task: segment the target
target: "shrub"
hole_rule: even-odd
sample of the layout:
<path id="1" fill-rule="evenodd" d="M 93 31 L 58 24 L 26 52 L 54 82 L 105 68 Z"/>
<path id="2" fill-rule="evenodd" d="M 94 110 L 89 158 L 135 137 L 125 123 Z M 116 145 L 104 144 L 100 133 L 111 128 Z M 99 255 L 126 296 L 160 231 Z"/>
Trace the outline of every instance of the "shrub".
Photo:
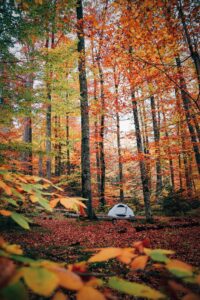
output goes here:
<path id="1" fill-rule="evenodd" d="M 170 216 L 175 215 L 184 214 L 192 208 L 189 199 L 185 198 L 182 194 L 177 192 L 178 193 L 169 193 L 169 195 L 164 197 L 162 200 L 162 207 L 163 211 L 165 214 Z"/>

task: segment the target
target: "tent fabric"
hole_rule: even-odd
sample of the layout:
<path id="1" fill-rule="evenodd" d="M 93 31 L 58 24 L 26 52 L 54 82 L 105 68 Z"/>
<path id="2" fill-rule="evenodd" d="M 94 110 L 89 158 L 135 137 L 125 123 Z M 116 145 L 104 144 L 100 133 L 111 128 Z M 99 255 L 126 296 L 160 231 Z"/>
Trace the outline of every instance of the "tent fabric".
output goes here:
<path id="1" fill-rule="evenodd" d="M 127 205 L 122 203 L 119 203 L 115 205 L 109 210 L 108 215 L 108 216 L 118 218 L 129 218 L 134 217 L 134 213 L 132 209 Z"/>

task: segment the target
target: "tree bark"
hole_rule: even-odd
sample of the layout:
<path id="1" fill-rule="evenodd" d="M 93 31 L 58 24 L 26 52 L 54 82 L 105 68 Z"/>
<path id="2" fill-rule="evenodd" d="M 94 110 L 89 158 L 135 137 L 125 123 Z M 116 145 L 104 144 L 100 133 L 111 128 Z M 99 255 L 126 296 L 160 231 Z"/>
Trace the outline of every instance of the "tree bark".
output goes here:
<path id="1" fill-rule="evenodd" d="M 102 208 L 105 206 L 105 176 L 106 168 L 105 163 L 104 144 L 104 137 L 105 117 L 105 105 L 104 86 L 104 79 L 103 72 L 100 61 L 100 55 L 98 58 L 98 63 L 97 61 L 98 66 L 100 81 L 100 87 L 101 107 L 100 126 L 100 140 L 99 144 L 100 156 L 100 173 L 101 177 L 100 186 L 100 204 Z"/>
<path id="2" fill-rule="evenodd" d="M 88 199 L 87 204 L 87 210 L 88 216 L 91 220 L 93 217 L 92 201 L 91 186 L 90 159 L 90 146 L 89 115 L 88 99 L 87 82 L 86 72 L 85 53 L 85 43 L 84 36 L 83 17 L 83 13 L 82 0 L 77 0 L 77 6 L 76 10 L 77 16 L 77 23 L 78 31 L 77 29 L 78 43 L 78 51 L 79 55 L 78 66 L 79 74 L 80 94 L 81 116 L 81 131 L 82 135 L 81 140 L 81 161 L 82 183 L 82 196 L 87 199 Z"/>
<path id="3" fill-rule="evenodd" d="M 156 154 L 156 178 L 157 176 L 156 185 L 156 198 L 158 198 L 162 190 L 162 177 L 161 170 L 160 151 L 160 134 L 159 129 L 158 122 L 156 114 L 155 100 L 153 95 L 152 97 L 151 95 L 150 100 L 151 106 L 151 110 L 153 125 L 154 138 L 156 150 L 155 152 Z"/>
<path id="4" fill-rule="evenodd" d="M 162 107 L 163 120 L 164 126 L 165 136 L 167 140 L 167 148 L 169 164 L 170 173 L 171 181 L 172 191 L 175 191 L 175 182 L 174 178 L 175 178 L 174 174 L 174 170 L 173 163 L 172 155 L 170 147 L 169 134 L 168 134 L 166 118 L 165 114 L 164 107 Z"/>
<path id="5" fill-rule="evenodd" d="M 69 120 L 69 116 L 67 112 L 66 115 L 66 139 L 67 155 L 67 175 L 69 176 L 71 174 L 70 159 L 70 135 Z"/>
<path id="6" fill-rule="evenodd" d="M 153 220 L 150 202 L 150 198 L 149 181 L 148 173 L 147 172 L 145 162 L 145 157 L 141 158 L 141 156 L 139 162 L 140 168 L 141 178 L 143 193 L 145 207 L 145 211 L 146 219 L 148 222 L 152 222 Z M 137 105 L 137 101 L 135 99 L 135 95 L 133 89 L 132 89 L 131 93 L 132 103 L 133 115 L 134 117 L 135 131 L 137 146 L 137 151 L 140 156 L 144 153 L 142 144 L 142 140 L 141 136 L 139 120 L 138 115 Z"/>
<path id="7" fill-rule="evenodd" d="M 97 194 L 100 204 L 101 188 L 101 175 L 100 162 L 99 143 L 99 114 L 97 113 L 95 113 L 95 120 L 94 124 L 95 136 L 95 147 L 96 165 L 96 174 L 97 190 Z M 98 103 L 97 92 L 97 82 L 96 73 L 95 71 L 96 67 L 94 51 L 94 42 L 92 37 L 91 41 L 92 53 L 93 75 L 93 77 L 94 93 L 93 91 L 94 101 L 96 103 Z"/>
<path id="8" fill-rule="evenodd" d="M 47 94 L 48 100 L 48 104 L 46 114 L 46 152 L 47 156 L 46 163 L 46 175 L 48 179 L 51 179 L 51 94 L 49 85 L 47 83 L 47 90 L 48 90 Z"/>
<path id="9" fill-rule="evenodd" d="M 123 168 L 121 150 L 121 140 L 120 125 L 119 108 L 119 101 L 118 96 L 119 98 L 118 89 L 118 84 L 116 78 L 115 69 L 114 72 L 115 90 L 115 97 L 116 113 L 117 137 L 117 141 L 118 159 L 119 177 L 119 184 L 120 198 L 120 202 L 122 202 L 124 201 L 124 197 L 123 180 Z"/>
<path id="10" fill-rule="evenodd" d="M 25 163 L 25 173 L 31 175 L 32 175 L 33 171 L 32 164 L 32 121 L 31 117 L 25 117 L 24 120 L 24 131 L 23 140 L 27 145 L 27 149 L 25 149 L 25 151 L 23 155 L 23 159 Z"/>
<path id="11" fill-rule="evenodd" d="M 200 58 L 197 48 L 198 50 L 198 46 L 197 45 L 193 45 L 188 29 L 188 26 L 187 26 L 185 17 L 183 9 L 181 0 L 178 0 L 178 6 L 179 14 L 182 24 L 185 35 L 186 40 L 187 42 L 191 57 L 193 61 L 195 68 L 198 82 L 199 90 L 199 94 L 200 92 Z M 198 108 L 200 105 L 200 103 L 198 103 Z"/>
<path id="12" fill-rule="evenodd" d="M 191 106 L 191 102 L 188 96 L 186 83 L 184 78 L 183 75 L 180 59 L 179 57 L 176 57 L 176 61 L 179 77 L 181 90 L 181 94 L 186 117 L 188 127 L 189 133 L 190 131 L 190 136 L 193 147 L 193 149 L 195 156 L 197 167 L 199 173 L 200 175 L 200 154 L 198 146 L 197 139 L 196 135 L 195 130 L 192 124 L 192 119 L 190 111 Z"/>
<path id="13" fill-rule="evenodd" d="M 179 89 L 175 88 L 176 101 L 176 105 L 177 111 L 179 115 L 179 120 L 180 120 L 177 125 L 177 135 L 180 136 L 180 144 L 181 144 L 183 161 L 185 177 L 186 187 L 188 197 L 190 197 L 192 194 L 192 182 L 191 175 L 189 172 L 188 152 L 186 146 L 186 142 L 185 138 L 186 134 L 186 130 L 183 125 L 184 125 L 182 121 L 183 121 L 182 114 L 181 103 L 178 90 Z M 183 188 L 181 174 L 181 157 L 179 154 L 179 172 L 180 184 L 180 188 Z"/>
<path id="14" fill-rule="evenodd" d="M 141 124 L 144 129 L 143 140 L 144 138 L 143 145 L 144 149 L 144 153 L 145 153 L 147 157 L 146 160 L 146 167 L 149 178 L 149 187 L 151 193 L 152 184 L 151 181 L 151 163 L 150 159 L 149 142 L 148 131 L 147 124 L 147 120 L 146 109 L 144 103 L 144 101 L 142 101 L 141 104 Z"/>

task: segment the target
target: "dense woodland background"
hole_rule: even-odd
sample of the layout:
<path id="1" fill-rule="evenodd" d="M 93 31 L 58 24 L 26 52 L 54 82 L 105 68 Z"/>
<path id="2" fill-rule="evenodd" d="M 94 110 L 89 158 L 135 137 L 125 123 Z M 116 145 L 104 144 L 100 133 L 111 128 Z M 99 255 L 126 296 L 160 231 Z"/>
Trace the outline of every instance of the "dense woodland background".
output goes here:
<path id="1" fill-rule="evenodd" d="M 93 208 L 102 209 L 119 201 L 124 201 L 140 212 L 144 209 L 147 220 L 152 220 L 152 209 L 165 197 L 176 197 L 177 201 L 194 200 L 199 197 L 200 187 L 199 175 L 200 169 L 200 130 L 199 126 L 200 90 L 200 60 L 198 50 L 199 26 L 199 10 L 198 1 L 184 0 L 163 1 L 99 0 L 91 1 L 55 0 L 15 1 L 1 1 L 0 22 L 1 37 L 0 72 L 0 107 L 1 121 L 0 130 L 1 164 L 8 170 L 50 179 L 62 186 L 68 195 L 78 195 L 88 199 L 87 205 L 89 218 L 93 216 Z"/>
<path id="2" fill-rule="evenodd" d="M 198 50 L 199 42 L 199 2 L 194 0 L 0 0 L 0 215 L 0 300 L 40 300 L 44 299 L 59 300 L 128 300 L 132 299 L 199 300 L 200 290 L 200 237 L 199 232 L 200 190 L 200 59 Z M 107 213 L 110 207 L 119 202 L 127 204 L 136 212 L 136 219 L 123 220 L 108 218 Z"/>

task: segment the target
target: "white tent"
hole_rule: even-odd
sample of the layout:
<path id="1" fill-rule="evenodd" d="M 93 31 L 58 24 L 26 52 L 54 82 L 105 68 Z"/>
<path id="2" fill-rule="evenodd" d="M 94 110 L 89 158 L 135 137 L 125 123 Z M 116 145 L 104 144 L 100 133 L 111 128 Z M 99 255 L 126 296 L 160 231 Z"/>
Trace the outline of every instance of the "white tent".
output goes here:
<path id="1" fill-rule="evenodd" d="M 115 206 L 111 208 L 108 213 L 108 216 L 114 218 L 132 218 L 134 217 L 134 213 L 132 209 L 128 207 L 128 205 L 121 203 L 117 203 L 119 204 L 113 205 Z"/>

